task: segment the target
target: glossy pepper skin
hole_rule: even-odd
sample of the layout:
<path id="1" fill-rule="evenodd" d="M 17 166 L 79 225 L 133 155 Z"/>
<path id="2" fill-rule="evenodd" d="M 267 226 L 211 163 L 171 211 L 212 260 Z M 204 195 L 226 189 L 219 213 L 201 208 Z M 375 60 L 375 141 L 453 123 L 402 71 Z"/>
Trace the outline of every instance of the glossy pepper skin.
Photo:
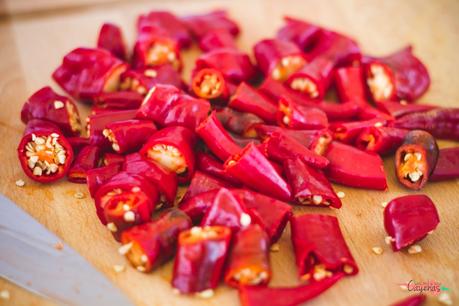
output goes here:
<path id="1" fill-rule="evenodd" d="M 117 109 L 121 110 L 132 109 L 138 109 L 143 101 L 143 96 L 137 92 L 131 91 L 118 91 L 116 92 L 112 92 L 99 94 L 94 100 L 94 105 L 99 108 L 108 109 Z"/>
<path id="2" fill-rule="evenodd" d="M 172 286 L 184 294 L 197 293 L 210 289 L 216 288 L 222 275 L 228 252 L 231 236 L 231 231 L 228 227 L 220 226 L 213 226 L 209 227 L 194 227 L 189 230 L 181 232 L 178 239 L 178 246 L 173 271 Z"/>
<path id="3" fill-rule="evenodd" d="M 255 125 L 265 123 L 262 119 L 254 114 L 250 113 L 236 111 L 228 107 L 226 107 L 216 111 L 216 115 L 218 119 L 227 130 L 233 133 L 246 137 L 256 137 L 255 133 L 254 129 L 253 129 Z"/>
<path id="4" fill-rule="evenodd" d="M 242 112 L 246 112 L 254 114 L 262 119 L 266 122 L 271 123 L 275 123 L 276 119 L 277 107 L 275 103 L 266 97 L 257 90 L 245 83 L 241 83 L 238 87 L 235 93 L 232 97 L 228 105 L 230 107 L 238 111 Z"/>
<path id="5" fill-rule="evenodd" d="M 80 150 L 88 145 L 90 145 L 90 139 L 86 137 L 77 136 L 73 137 L 67 137 L 68 142 L 70 143 L 72 147 L 75 154 L 76 154 L 81 151 Z M 28 124 L 29 125 L 30 121 Z"/>
<path id="6" fill-rule="evenodd" d="M 154 162 L 148 161 L 138 153 L 126 155 L 122 169 L 128 173 L 141 175 L 155 185 L 160 193 L 160 203 L 167 207 L 173 206 L 177 192 L 178 179 L 176 174 L 165 169 L 156 163 Z"/>
<path id="7" fill-rule="evenodd" d="M 284 163 L 284 169 L 287 180 L 292 189 L 293 198 L 297 204 L 302 205 L 325 206 L 330 206 L 336 208 L 340 208 L 342 205 L 341 201 L 334 191 L 330 183 L 322 172 L 307 165 L 298 158 L 294 159 L 287 159 Z"/>
<path id="8" fill-rule="evenodd" d="M 213 154 L 219 158 L 224 161 L 225 160 L 232 155 L 237 154 L 242 148 L 237 145 L 222 125 L 218 120 L 214 111 L 195 129 L 197 134 L 204 142 Z"/>
<path id="9" fill-rule="evenodd" d="M 360 121 L 346 122 L 334 123 L 330 125 L 330 129 L 333 134 L 333 138 L 340 141 L 344 143 L 353 143 L 358 135 L 366 128 L 373 127 L 377 127 L 386 126 L 387 123 L 385 119 L 376 118 L 374 119 Z"/>
<path id="10" fill-rule="evenodd" d="M 387 188 L 387 184 L 382 159 L 377 155 L 373 153 L 365 152 L 348 145 L 334 141 L 328 146 L 328 150 L 325 156 L 330 162 L 329 166 L 324 171 L 327 177 L 333 182 L 348 186 L 369 189 L 384 190 Z"/>
<path id="11" fill-rule="evenodd" d="M 434 181 L 440 181 L 454 179 L 459 177 L 459 148 L 457 147 L 450 148 L 440 149 L 437 163 L 435 168 L 429 180 Z"/>
<path id="12" fill-rule="evenodd" d="M 352 102 L 357 103 L 363 107 L 367 107 L 368 103 L 366 97 L 366 91 L 364 79 L 364 74 L 363 70 L 361 66 L 357 67 L 344 67 L 336 69 L 334 79 L 335 84 L 339 98 L 341 103 Z"/>
<path id="13" fill-rule="evenodd" d="M 209 32 L 199 39 L 199 48 L 204 52 L 208 52 L 217 49 L 227 48 L 232 49 L 237 49 L 235 38 L 230 32 L 224 29 L 213 30 Z"/>
<path id="14" fill-rule="evenodd" d="M 305 214 L 303 215 L 291 218 L 292 242 L 294 250 L 300 278 L 304 280 L 318 281 L 336 274 L 343 273 L 347 275 L 354 275 L 358 273 L 358 268 L 356 263 L 350 252 L 341 232 L 337 218 L 329 215 L 313 214 Z"/>
<path id="15" fill-rule="evenodd" d="M 105 165 L 118 164 L 122 164 L 125 160 L 125 156 L 123 155 L 118 154 L 109 152 L 105 152 L 102 158 L 101 164 L 107 166 Z"/>
<path id="16" fill-rule="evenodd" d="M 172 208 L 164 212 L 152 220 L 143 224 L 132 227 L 124 231 L 121 235 L 121 243 L 124 245 L 131 245 L 128 251 L 124 254 L 134 268 L 142 272 L 150 272 L 157 267 L 173 258 L 176 250 L 179 233 L 188 229 L 192 226 L 190 218 L 180 210 Z"/>
<path id="17" fill-rule="evenodd" d="M 434 170 L 437 162 L 439 149 L 435 139 L 432 135 L 427 132 L 419 130 L 414 130 L 407 133 L 403 143 L 397 150 L 395 156 L 395 167 L 396 175 L 400 183 L 406 187 L 415 190 L 420 190 L 427 182 L 430 176 Z"/>
<path id="18" fill-rule="evenodd" d="M 112 23 L 104 23 L 100 29 L 99 34 L 97 41 L 97 47 L 108 51 L 118 58 L 122 60 L 127 60 L 127 54 L 122 32 L 120 27 Z"/>
<path id="19" fill-rule="evenodd" d="M 235 234 L 231 252 L 229 257 L 224 279 L 226 284 L 233 287 L 237 287 L 246 285 L 251 286 L 265 285 L 269 283 L 271 276 L 271 272 L 269 256 L 269 250 L 270 242 L 267 233 L 258 225 L 254 224 L 242 229 Z"/>
<path id="20" fill-rule="evenodd" d="M 431 110 L 438 107 L 437 106 L 425 104 L 402 104 L 398 102 L 386 101 L 382 102 L 375 102 L 378 109 L 390 115 L 395 118 L 397 118 L 414 113 L 423 112 Z"/>
<path id="21" fill-rule="evenodd" d="M 223 74 L 219 70 L 212 68 L 204 68 L 202 69 L 193 71 L 191 83 L 191 89 L 194 94 L 195 95 L 200 98 L 211 100 L 215 103 L 221 102 L 225 102 L 230 97 L 232 85 L 225 78 Z"/>
<path id="22" fill-rule="evenodd" d="M 104 183 L 108 181 L 114 176 L 121 171 L 121 164 L 111 164 L 99 168 L 95 168 L 91 169 L 86 172 L 86 181 L 88 188 L 91 197 L 94 198 L 99 187 L 103 185 Z"/>
<path id="23" fill-rule="evenodd" d="M 37 119 L 49 121 L 57 125 L 64 134 L 68 136 L 75 136 L 80 134 L 81 130 L 81 122 L 77 107 L 72 100 L 64 96 L 59 95 L 53 91 L 51 87 L 47 86 L 42 88 L 29 97 L 27 101 L 24 104 L 21 111 L 21 119 L 23 123 L 27 124 L 30 120 Z"/>
<path id="24" fill-rule="evenodd" d="M 245 185 L 255 190 L 278 199 L 288 201 L 291 196 L 291 192 L 289 186 L 276 170 L 267 158 L 263 154 L 252 142 L 244 148 L 241 152 L 227 159 L 224 165 L 226 172 L 239 180 Z"/>
<path id="25" fill-rule="evenodd" d="M 301 50 L 305 52 L 310 51 L 317 39 L 321 31 L 321 28 L 317 26 L 307 22 L 287 16 L 284 17 L 285 25 L 278 30 L 276 37 L 279 39 L 290 41 L 295 43 Z"/>
<path id="26" fill-rule="evenodd" d="M 92 169 L 97 168 L 99 164 L 101 155 L 101 149 L 97 146 L 89 145 L 81 149 L 81 150 L 76 157 L 67 175 L 68 180 L 75 183 L 86 183 L 87 177 L 87 172 Z"/>
<path id="27" fill-rule="evenodd" d="M 238 26 L 234 21 L 230 19 L 226 11 L 222 10 L 215 10 L 205 14 L 186 16 L 181 19 L 185 24 L 188 29 L 197 40 L 201 39 L 206 35 L 211 32 L 224 30 L 234 36 L 238 35 L 240 31 Z"/>
<path id="28" fill-rule="evenodd" d="M 253 286 L 241 286 L 239 289 L 239 295 L 242 306 L 261 306 L 266 305 L 266 301 L 269 301 L 269 306 L 297 306 L 312 299 L 321 294 L 336 283 L 339 280 L 343 277 L 343 273 L 338 273 L 321 281 L 311 283 L 294 287 L 275 287 Z"/>
<path id="29" fill-rule="evenodd" d="M 64 57 L 62 63 L 53 73 L 52 77 L 68 94 L 77 99 L 90 101 L 103 92 L 112 92 L 118 89 L 120 75 L 127 69 L 127 64 L 115 57 L 108 50 L 93 48 L 78 48 L 73 50 Z"/>
<path id="30" fill-rule="evenodd" d="M 190 181 L 195 169 L 195 154 L 193 149 L 196 142 L 196 136 L 192 130 L 179 126 L 171 126 L 158 131 L 152 135 L 140 150 L 140 154 L 148 160 L 151 161 L 156 162 L 164 168 L 169 171 L 177 173 L 179 182 L 182 183 Z"/>
<path id="31" fill-rule="evenodd" d="M 95 114 L 89 115 L 87 119 L 87 126 L 90 142 L 91 144 L 100 146 L 104 148 L 111 147 L 110 143 L 103 134 L 103 131 L 108 124 L 113 122 L 134 119 L 137 110 L 121 110 L 115 111 L 109 110 L 111 111 L 105 111 L 99 112 Z"/>
<path id="32" fill-rule="evenodd" d="M 156 127 L 153 122 L 146 120 L 131 119 L 120 121 L 112 122 L 106 125 L 105 129 L 103 130 L 103 134 L 111 144 L 112 149 L 118 154 L 122 154 L 139 150 L 152 134 L 156 131 Z"/>
<path id="33" fill-rule="evenodd" d="M 355 141 L 355 145 L 358 149 L 383 155 L 393 153 L 403 142 L 406 136 L 409 131 L 408 130 L 389 127 L 379 127 L 371 126 L 362 130 L 362 132 L 356 137 Z"/>
<path id="34" fill-rule="evenodd" d="M 418 129 L 424 130 L 430 133 L 437 138 L 444 139 L 459 140 L 459 108 L 438 108 L 440 109 L 435 109 L 424 112 L 419 112 L 405 115 L 397 119 L 393 124 L 394 127 L 409 129 L 409 130 Z"/>
<path id="35" fill-rule="evenodd" d="M 440 222 L 437 210 L 431 199 L 425 195 L 418 194 L 399 197 L 394 199 L 388 203 L 384 210 L 384 226 L 388 235 L 391 237 L 391 244 L 393 251 L 398 251 L 426 237 L 428 233 L 434 230 Z"/>
<path id="36" fill-rule="evenodd" d="M 423 305 L 426 299 L 426 295 L 422 294 L 416 294 L 418 295 L 413 295 L 406 298 L 393 304 L 390 305 L 392 306 L 418 306 Z"/>
<path id="37" fill-rule="evenodd" d="M 186 201 L 191 198 L 195 197 L 195 196 L 209 191 L 216 190 L 226 187 L 230 187 L 232 185 L 227 182 L 220 179 L 207 174 L 200 171 L 196 171 L 193 176 L 189 185 L 186 192 L 181 201 Z"/>
<path id="38" fill-rule="evenodd" d="M 231 176 L 224 170 L 224 166 L 222 162 L 221 162 L 211 155 L 199 151 L 196 155 L 196 168 L 200 171 L 210 175 L 210 176 L 218 178 L 227 182 L 232 185 L 240 185 L 240 182 L 235 178 Z"/>
<path id="39" fill-rule="evenodd" d="M 278 103 L 277 122 L 279 126 L 287 127 L 291 129 L 322 129 L 328 127 L 328 119 L 326 113 L 318 108 L 312 107 L 302 106 L 296 103 L 292 100 L 282 96 Z"/>

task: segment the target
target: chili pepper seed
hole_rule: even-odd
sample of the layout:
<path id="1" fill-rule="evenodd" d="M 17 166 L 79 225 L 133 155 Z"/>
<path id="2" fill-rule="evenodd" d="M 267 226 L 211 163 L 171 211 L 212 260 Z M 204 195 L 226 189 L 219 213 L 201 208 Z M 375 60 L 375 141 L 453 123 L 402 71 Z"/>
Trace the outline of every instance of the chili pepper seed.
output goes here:
<path id="1" fill-rule="evenodd" d="M 421 253 L 422 251 L 422 247 L 419 245 L 415 244 L 415 245 L 410 246 L 408 250 L 409 255 L 410 254 L 414 254 Z"/>
<path id="2" fill-rule="evenodd" d="M 25 183 L 22 179 L 20 179 L 15 182 L 16 186 L 21 187 L 22 187 L 26 184 Z"/>
<path id="3" fill-rule="evenodd" d="M 113 265 L 113 268 L 116 273 L 120 273 L 124 271 L 125 269 L 125 265 L 118 264 L 114 264 L 116 265 Z"/>
<path id="4" fill-rule="evenodd" d="M 74 195 L 75 198 L 77 199 L 81 199 L 85 198 L 85 197 L 84 193 L 80 192 L 76 192 Z"/>
<path id="5" fill-rule="evenodd" d="M 377 255 L 381 255 L 383 253 L 383 249 L 381 247 L 377 246 L 373 247 L 372 248 L 373 253 Z"/>
<path id="6" fill-rule="evenodd" d="M 213 297 L 214 293 L 215 292 L 211 289 L 206 289 L 206 290 L 196 293 L 196 297 L 197 296 L 201 298 L 209 298 Z"/>
<path id="7" fill-rule="evenodd" d="M 4 300 L 9 300 L 10 298 L 10 293 L 9 291 L 5 289 L 6 290 L 1 290 L 0 293 L 0 298 Z"/>
<path id="8" fill-rule="evenodd" d="M 277 243 L 275 243 L 271 245 L 270 250 L 273 252 L 278 252 L 280 249 L 280 245 Z"/>
<path id="9" fill-rule="evenodd" d="M 341 199 L 345 197 L 345 193 L 342 191 L 338 191 L 337 194 L 337 196 Z"/>

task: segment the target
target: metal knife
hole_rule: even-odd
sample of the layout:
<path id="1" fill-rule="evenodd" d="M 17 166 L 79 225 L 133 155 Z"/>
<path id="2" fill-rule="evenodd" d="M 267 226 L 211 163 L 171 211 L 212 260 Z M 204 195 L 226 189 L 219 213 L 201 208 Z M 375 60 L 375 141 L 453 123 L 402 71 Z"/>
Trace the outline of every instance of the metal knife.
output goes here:
<path id="1" fill-rule="evenodd" d="M 0 193 L 0 275 L 14 283 L 26 289 L 51 299 L 62 305 L 133 305 L 125 295 L 72 248 L 65 244 L 61 250 L 57 250 L 54 246 L 60 239 L 7 198 Z"/>

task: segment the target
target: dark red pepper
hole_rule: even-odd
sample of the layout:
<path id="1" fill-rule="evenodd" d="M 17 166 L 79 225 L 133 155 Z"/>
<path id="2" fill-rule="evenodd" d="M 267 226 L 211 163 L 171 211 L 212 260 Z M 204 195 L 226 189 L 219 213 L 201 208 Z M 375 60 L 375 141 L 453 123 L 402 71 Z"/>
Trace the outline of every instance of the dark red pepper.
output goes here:
<path id="1" fill-rule="evenodd" d="M 278 103 L 277 121 L 278 125 L 286 127 L 293 129 L 322 129 L 328 127 L 328 121 L 326 113 L 318 108 L 299 105 L 289 98 L 285 97 L 281 97 Z"/>
<path id="2" fill-rule="evenodd" d="M 304 21 L 287 16 L 285 16 L 284 20 L 286 24 L 278 30 L 276 37 L 279 39 L 285 40 L 293 42 L 300 47 L 302 51 L 306 52 L 309 51 L 316 41 L 322 29 L 317 26 Z"/>
<path id="3" fill-rule="evenodd" d="M 125 157 L 122 155 L 114 153 L 107 152 L 103 154 L 102 160 L 102 164 L 105 165 L 120 164 L 124 162 L 125 161 Z"/>
<path id="4" fill-rule="evenodd" d="M 378 127 L 373 126 L 366 128 L 356 137 L 355 142 L 355 146 L 359 149 L 366 151 L 384 155 L 385 154 L 393 153 L 403 142 L 408 132 L 408 130 L 401 129 L 389 127 Z"/>
<path id="5" fill-rule="evenodd" d="M 234 95 L 232 96 L 228 106 L 236 110 L 243 112 L 248 112 L 256 115 L 265 121 L 269 123 L 276 123 L 277 104 L 266 97 L 257 90 L 245 83 L 241 83 L 238 87 Z"/>
<path id="6" fill-rule="evenodd" d="M 110 23 L 104 23 L 100 29 L 100 30 L 97 42 L 97 47 L 106 50 L 110 52 L 115 56 L 122 60 L 127 60 L 127 54 L 125 45 L 120 27 L 114 24 Z"/>
<path id="7" fill-rule="evenodd" d="M 435 205 L 429 197 L 425 195 L 419 194 L 399 197 L 390 201 L 384 210 L 384 225 L 387 233 L 391 239 L 391 243 L 393 251 L 398 251 L 423 239 L 436 228 L 440 221 Z"/>
<path id="8" fill-rule="evenodd" d="M 363 70 L 361 66 L 356 67 L 345 67 L 339 68 L 335 70 L 335 84 L 340 101 L 344 103 L 351 102 L 357 103 L 363 107 L 367 107 L 368 103 L 366 99 L 366 90 L 365 86 Z"/>
<path id="9" fill-rule="evenodd" d="M 208 52 L 214 50 L 224 48 L 237 49 L 235 38 L 230 32 L 225 29 L 216 29 L 218 30 L 213 30 L 209 32 L 199 39 L 199 45 L 200 49 L 204 52 Z"/>
<path id="10" fill-rule="evenodd" d="M 395 169 L 397 178 L 401 184 L 408 188 L 415 190 L 419 190 L 426 184 L 435 168 L 438 158 L 438 146 L 434 137 L 427 132 L 419 130 L 414 130 L 407 133 L 403 143 L 397 150 L 395 156 Z"/>
<path id="11" fill-rule="evenodd" d="M 89 145 L 81 149 L 81 150 L 76 157 L 67 175 L 68 180 L 75 183 L 86 183 L 87 177 L 87 171 L 98 167 L 99 165 L 101 154 L 101 150 L 99 146 Z"/>
<path id="12" fill-rule="evenodd" d="M 121 164 L 117 163 L 108 165 L 98 168 L 91 169 L 86 172 L 86 181 L 91 197 L 94 198 L 98 189 L 106 182 L 110 180 L 115 175 L 120 172 L 121 168 Z"/>
<path id="13" fill-rule="evenodd" d="M 123 245 L 119 250 L 139 272 L 150 272 L 157 267 L 171 259 L 174 255 L 176 250 L 179 233 L 190 228 L 192 224 L 190 218 L 180 210 L 173 208 L 164 212 L 159 216 L 152 220 L 143 224 L 132 227 L 124 231 L 121 235 L 121 241 Z"/>
<path id="14" fill-rule="evenodd" d="M 172 282 L 172 286 L 180 291 L 180 293 L 199 293 L 207 290 L 216 288 L 222 275 L 229 248 L 231 237 L 231 231 L 228 227 L 220 226 L 208 226 L 204 227 L 194 227 L 189 230 L 181 232 L 178 239 L 178 247 L 174 264 Z"/>
<path id="15" fill-rule="evenodd" d="M 459 147 L 455 147 L 451 148 L 439 149 L 439 154 L 436 166 L 429 180 L 434 181 L 440 181 L 454 179 L 459 177 Z"/>
<path id="16" fill-rule="evenodd" d="M 223 163 L 222 163 L 215 158 L 209 154 L 198 152 L 196 155 L 196 167 L 198 170 L 220 179 L 226 181 L 232 185 L 238 185 L 241 183 L 237 179 L 229 175 L 224 169 Z"/>
<path id="17" fill-rule="evenodd" d="M 119 91 L 115 92 L 104 93 L 100 94 L 94 98 L 94 105 L 99 108 L 112 109 L 118 109 L 122 110 L 129 109 L 138 109 L 143 101 L 143 96 L 137 92 L 133 91 Z"/>
<path id="18" fill-rule="evenodd" d="M 71 145 L 75 154 L 76 154 L 84 147 L 90 145 L 90 139 L 86 137 L 76 136 L 74 137 L 68 137 L 67 139 L 68 141 Z M 29 120 L 28 127 L 30 123 L 30 121 Z"/>
<path id="19" fill-rule="evenodd" d="M 131 152 L 138 151 L 142 146 L 156 130 L 155 125 L 151 121 L 145 120 L 131 119 L 129 120 L 119 121 L 108 123 L 103 131 L 103 134 L 110 143 L 113 150 L 117 153 L 121 154 Z"/>
<path id="20" fill-rule="evenodd" d="M 338 123 L 334 123 L 330 125 L 330 129 L 333 134 L 333 138 L 342 142 L 347 143 L 353 143 L 357 136 L 365 129 L 371 127 L 382 127 L 386 125 L 386 120 L 377 118 L 363 121 L 343 122 Z"/>
<path id="21" fill-rule="evenodd" d="M 196 171 L 193 176 L 189 185 L 186 192 L 181 201 L 186 201 L 191 198 L 195 197 L 196 195 L 226 187 L 230 187 L 232 185 L 227 182 L 220 179 L 207 174 L 200 171 Z"/>
<path id="22" fill-rule="evenodd" d="M 240 30 L 237 24 L 232 20 L 228 16 L 227 12 L 223 10 L 216 10 L 205 14 L 182 17 L 182 20 L 196 39 L 199 40 L 207 34 L 214 31 L 218 31 L 222 30 L 226 31 L 234 36 L 238 35 Z"/>
<path id="23" fill-rule="evenodd" d="M 223 125 L 226 129 L 233 133 L 246 137 L 255 137 L 256 135 L 254 129 L 255 125 L 265 123 L 261 118 L 254 114 L 245 112 L 239 112 L 227 107 L 221 109 L 216 111 L 216 115 L 218 119 Z"/>
<path id="24" fill-rule="evenodd" d="M 205 99 L 212 100 L 216 101 L 227 100 L 230 94 L 230 90 L 228 87 L 229 85 L 222 73 L 218 70 L 213 68 L 205 68 L 193 71 L 192 79 L 191 84 L 191 88 L 194 94 L 198 97 Z"/>
<path id="25" fill-rule="evenodd" d="M 28 99 L 24 104 L 21 111 L 21 119 L 23 123 L 27 124 L 30 120 L 37 119 L 49 121 L 57 125 L 62 132 L 66 135 L 73 136 L 80 134 L 82 127 L 78 110 L 74 102 L 70 99 L 64 96 L 59 95 L 53 91 L 51 87 L 44 87 L 36 92 L 31 96 Z"/>
<path id="26" fill-rule="evenodd" d="M 437 108 L 437 106 L 424 104 L 404 104 L 397 102 L 387 101 L 382 102 L 376 102 L 377 108 L 385 112 L 395 118 L 398 118 L 409 114 L 428 111 L 432 109 Z"/>
<path id="27" fill-rule="evenodd" d="M 413 295 L 406 298 L 402 300 L 390 305 L 391 306 L 419 306 L 425 303 L 426 297 L 424 294 L 416 294 L 418 295 Z"/>

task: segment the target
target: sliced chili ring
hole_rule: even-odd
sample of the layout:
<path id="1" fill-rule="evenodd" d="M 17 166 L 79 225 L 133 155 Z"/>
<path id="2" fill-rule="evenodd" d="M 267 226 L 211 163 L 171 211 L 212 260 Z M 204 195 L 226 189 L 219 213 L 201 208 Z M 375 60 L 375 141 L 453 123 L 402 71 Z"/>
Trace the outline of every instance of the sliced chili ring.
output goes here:
<path id="1" fill-rule="evenodd" d="M 226 80 L 221 72 L 215 69 L 211 68 L 203 68 L 194 75 L 192 79 L 192 89 L 195 95 L 201 98 L 211 100 L 219 98 L 228 98 L 229 94 L 226 84 Z"/>

